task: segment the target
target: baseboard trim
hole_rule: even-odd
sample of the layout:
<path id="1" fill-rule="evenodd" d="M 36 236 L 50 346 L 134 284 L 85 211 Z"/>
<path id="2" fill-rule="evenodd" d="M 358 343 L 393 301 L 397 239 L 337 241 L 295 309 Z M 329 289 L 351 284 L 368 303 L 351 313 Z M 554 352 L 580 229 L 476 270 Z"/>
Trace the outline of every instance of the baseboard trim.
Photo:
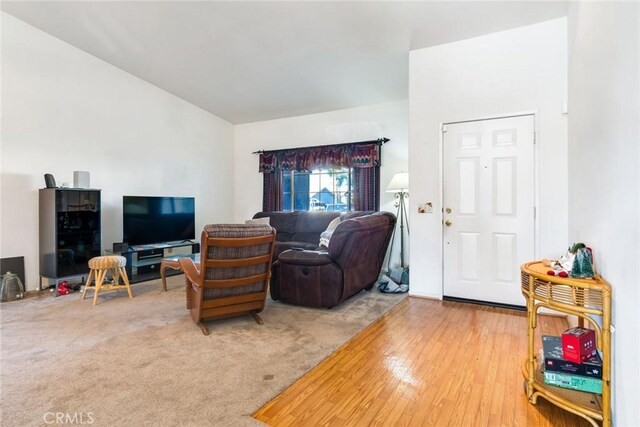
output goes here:
<path id="1" fill-rule="evenodd" d="M 421 298 L 423 299 L 442 300 L 442 298 L 440 295 L 436 295 L 419 293 L 412 292 L 410 288 L 408 294 L 411 297 Z"/>
<path id="2" fill-rule="evenodd" d="M 443 300 L 447 301 L 472 304 L 494 307 L 496 308 L 505 309 L 519 311 L 526 311 L 526 306 L 522 306 L 509 304 L 498 303 L 486 301 L 470 299 L 462 298 L 457 297 L 443 296 Z"/>

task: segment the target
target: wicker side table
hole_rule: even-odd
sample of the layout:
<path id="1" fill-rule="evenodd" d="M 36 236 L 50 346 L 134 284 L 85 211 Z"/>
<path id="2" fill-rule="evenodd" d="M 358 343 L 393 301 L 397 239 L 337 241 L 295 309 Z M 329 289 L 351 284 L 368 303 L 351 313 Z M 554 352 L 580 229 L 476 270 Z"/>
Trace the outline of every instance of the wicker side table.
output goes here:
<path id="1" fill-rule="evenodd" d="M 586 419 L 594 426 L 598 426 L 600 421 L 604 427 L 611 426 L 611 329 L 611 286 L 599 276 L 589 279 L 562 278 L 545 274 L 548 269 L 539 261 L 527 263 L 521 266 L 521 290 L 527 301 L 528 331 L 528 356 L 522 369 L 526 384 L 526 392 L 530 402 L 536 405 L 538 397 L 542 397 L 552 403 Z M 598 348 L 602 354 L 603 367 L 602 378 L 602 395 L 570 390 L 544 384 L 543 366 L 542 361 L 537 361 L 534 349 L 534 340 L 538 309 L 542 307 L 577 316 L 580 327 L 586 323 L 596 331 Z"/>

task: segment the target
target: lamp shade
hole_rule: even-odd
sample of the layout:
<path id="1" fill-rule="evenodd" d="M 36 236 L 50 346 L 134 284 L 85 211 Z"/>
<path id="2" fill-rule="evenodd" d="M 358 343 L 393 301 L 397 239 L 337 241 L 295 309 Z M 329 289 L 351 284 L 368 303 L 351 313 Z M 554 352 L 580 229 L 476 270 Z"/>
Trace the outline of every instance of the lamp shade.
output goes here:
<path id="1" fill-rule="evenodd" d="M 387 188 L 386 192 L 401 192 L 399 191 L 407 192 L 409 188 L 409 174 L 405 172 L 401 172 L 395 174 L 392 178 Z"/>

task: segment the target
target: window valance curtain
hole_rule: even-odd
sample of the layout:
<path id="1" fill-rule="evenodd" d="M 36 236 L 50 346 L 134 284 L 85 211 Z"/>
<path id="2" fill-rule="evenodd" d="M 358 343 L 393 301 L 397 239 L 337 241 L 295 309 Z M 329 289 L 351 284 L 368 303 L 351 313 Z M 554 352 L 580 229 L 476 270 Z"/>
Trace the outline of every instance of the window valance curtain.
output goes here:
<path id="1" fill-rule="evenodd" d="M 260 153 L 259 172 L 270 173 L 277 170 L 305 172 L 313 169 L 352 168 L 372 168 L 380 165 L 380 148 L 381 142 L 376 142 L 333 145 L 300 148 L 274 151 L 267 151 Z"/>
<path id="2" fill-rule="evenodd" d="M 282 173 L 288 171 L 306 172 L 315 169 L 353 168 L 353 210 L 379 210 L 379 187 L 380 181 L 381 147 L 388 139 L 384 138 L 378 140 L 365 142 L 311 147 L 260 152 L 259 171 L 264 174 L 263 189 L 263 211 L 277 211 L 282 210 Z"/>

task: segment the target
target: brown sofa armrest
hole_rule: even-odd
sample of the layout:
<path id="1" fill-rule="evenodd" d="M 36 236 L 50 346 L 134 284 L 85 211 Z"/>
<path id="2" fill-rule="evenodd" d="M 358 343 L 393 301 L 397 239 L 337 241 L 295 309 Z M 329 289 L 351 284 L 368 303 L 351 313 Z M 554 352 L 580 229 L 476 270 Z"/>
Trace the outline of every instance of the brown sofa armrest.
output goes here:
<path id="1" fill-rule="evenodd" d="M 328 264 L 334 262 L 329 256 L 327 252 L 323 251 L 299 250 L 288 250 L 282 253 L 281 253 L 278 260 L 282 264 L 292 264 L 308 266 L 319 266 Z"/>

